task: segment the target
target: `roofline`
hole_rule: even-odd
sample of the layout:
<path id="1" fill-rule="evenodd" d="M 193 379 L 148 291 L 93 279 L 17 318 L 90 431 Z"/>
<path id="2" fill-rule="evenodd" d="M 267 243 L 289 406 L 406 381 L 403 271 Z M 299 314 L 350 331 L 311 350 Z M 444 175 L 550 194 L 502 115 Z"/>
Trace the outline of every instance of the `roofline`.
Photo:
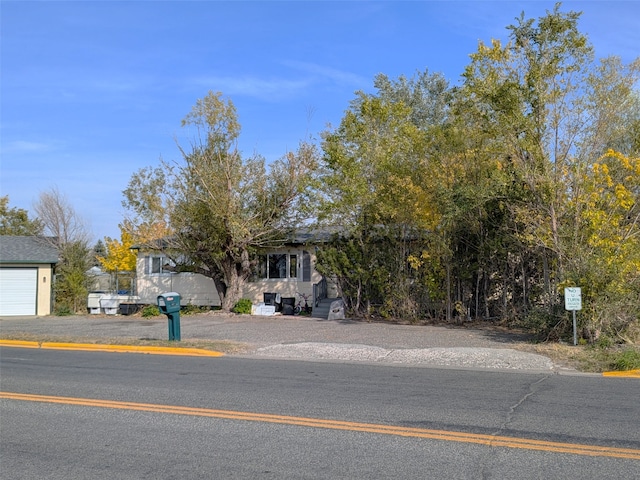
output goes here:
<path id="1" fill-rule="evenodd" d="M 0 265 L 13 265 L 36 264 L 41 264 L 54 265 L 58 263 L 60 262 L 57 260 L 28 260 L 22 261 L 18 260 L 16 261 L 4 260 L 0 260 Z"/>

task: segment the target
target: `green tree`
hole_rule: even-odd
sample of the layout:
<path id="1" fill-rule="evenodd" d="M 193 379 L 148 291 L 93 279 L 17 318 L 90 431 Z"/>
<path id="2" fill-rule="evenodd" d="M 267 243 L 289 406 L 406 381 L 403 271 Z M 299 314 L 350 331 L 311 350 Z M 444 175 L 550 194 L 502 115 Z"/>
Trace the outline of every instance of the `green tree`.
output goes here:
<path id="1" fill-rule="evenodd" d="M 353 314 L 369 315 L 375 313 L 393 317 L 416 318 L 426 313 L 420 310 L 424 298 L 435 298 L 435 293 L 416 288 L 409 259 L 418 258 L 439 222 L 441 214 L 437 207 L 429 153 L 433 131 L 440 126 L 428 122 L 441 121 L 445 116 L 445 100 L 448 93 L 439 76 L 430 77 L 425 73 L 416 79 L 392 81 L 380 75 L 376 80 L 379 91 L 373 95 L 359 92 L 337 128 L 324 134 L 324 166 L 321 181 L 324 194 L 320 216 L 321 222 L 339 225 L 346 236 L 325 247 L 319 254 L 319 268 L 326 274 L 335 275 L 347 305 Z M 437 85 L 432 89 L 422 88 L 430 84 Z"/>
<path id="2" fill-rule="evenodd" d="M 92 266 L 100 266 L 99 258 L 106 256 L 107 252 L 106 247 L 104 243 L 101 239 L 99 239 L 94 246 L 92 254 L 93 256 L 92 262 Z"/>
<path id="3" fill-rule="evenodd" d="M 486 145 L 510 177 L 511 191 L 517 193 L 508 204 L 513 241 L 509 244 L 522 247 L 511 253 L 521 265 L 536 263 L 533 270 L 541 273 L 535 280 L 544 284 L 535 298 L 529 290 L 530 303 L 544 306 L 548 318 L 544 328 L 567 326 L 560 302 L 561 287 L 567 280 L 579 278 L 583 267 L 584 237 L 579 229 L 585 204 L 579 201 L 586 187 L 584 183 L 595 162 L 610 146 L 634 144 L 625 132 L 627 119 L 637 118 L 637 102 L 634 95 L 634 86 L 638 79 L 639 61 L 625 67 L 615 56 L 596 62 L 587 37 L 578 30 L 579 13 L 562 13 L 559 5 L 537 21 L 521 16 L 516 25 L 510 26 L 510 42 L 504 46 L 496 40 L 489 46 L 481 43 L 464 74 L 465 81 L 460 91 L 460 115 L 464 116 L 467 128 L 484 136 Z"/>
<path id="4" fill-rule="evenodd" d="M 240 129 L 235 106 L 219 93 L 211 93 L 199 100 L 181 124 L 193 133 L 190 148 L 180 147 L 184 162 L 172 164 L 162 161 L 160 168 L 143 170 L 134 174 L 125 193 L 125 204 L 139 220 L 149 219 L 146 224 L 161 224 L 164 220 L 171 235 L 165 238 L 165 251 L 173 257 L 177 270 L 191 270 L 212 278 L 225 311 L 230 310 L 240 297 L 243 283 L 251 276 L 254 256 L 258 249 L 282 245 L 288 232 L 306 218 L 311 202 L 305 200 L 310 193 L 311 180 L 317 163 L 317 154 L 314 146 L 303 142 L 297 151 L 288 153 L 268 166 L 260 156 L 244 158 L 236 147 Z M 146 242 L 149 247 L 154 248 L 154 242 Z"/>
<path id="5" fill-rule="evenodd" d="M 374 80 L 374 86 L 376 90 L 375 96 L 390 104 L 403 104 L 410 109 L 409 114 L 409 120 L 413 125 L 422 130 L 430 130 L 435 126 L 444 124 L 449 117 L 450 103 L 452 94 L 449 83 L 441 73 L 431 73 L 427 70 L 417 71 L 413 77 L 408 78 L 403 75 L 394 80 L 383 74 L 378 74 Z"/>
<path id="6" fill-rule="evenodd" d="M 87 304 L 87 299 L 89 283 L 89 278 L 86 272 L 91 267 L 90 256 L 90 249 L 85 242 L 78 241 L 71 241 L 63 245 L 60 251 L 60 261 L 56 268 L 54 290 L 56 310 L 65 310 L 67 307 L 77 313 L 84 312 Z"/>
<path id="7" fill-rule="evenodd" d="M 38 219 L 30 219 L 26 210 L 15 207 L 9 208 L 9 196 L 4 196 L 0 198 L 0 235 L 21 235 L 26 236 L 41 235 L 44 229 L 42 222 Z"/>
<path id="8" fill-rule="evenodd" d="M 382 74 L 375 78 L 376 94 L 358 93 L 338 128 L 325 134 L 322 184 L 325 195 L 321 220 L 347 226 L 348 234 L 319 252 L 319 268 L 337 275 L 352 310 L 367 313 L 372 302 L 393 315 L 417 310 L 419 315 L 466 315 L 522 322 L 541 333 L 562 335 L 570 324 L 561 302 L 562 287 L 572 282 L 586 287 L 592 277 L 595 290 L 608 293 L 598 298 L 587 289 L 584 328 L 590 339 L 606 329 L 620 338 L 634 326 L 626 320 L 637 317 L 635 242 L 636 215 L 630 199 L 637 197 L 637 179 L 624 165 L 636 165 L 640 111 L 637 90 L 640 62 L 623 65 L 618 57 L 596 59 L 586 36 L 578 30 L 579 13 L 560 11 L 560 4 L 537 20 L 521 17 L 509 28 L 510 42 L 480 43 L 464 73 L 464 84 L 448 90 L 440 77 L 423 74 L 393 81 Z M 397 293 L 412 300 L 405 309 L 383 305 Z M 618 298 L 616 322 L 603 321 L 613 298 Z M 601 168 L 617 173 L 606 182 Z M 611 148 L 620 153 L 604 155 Z"/>

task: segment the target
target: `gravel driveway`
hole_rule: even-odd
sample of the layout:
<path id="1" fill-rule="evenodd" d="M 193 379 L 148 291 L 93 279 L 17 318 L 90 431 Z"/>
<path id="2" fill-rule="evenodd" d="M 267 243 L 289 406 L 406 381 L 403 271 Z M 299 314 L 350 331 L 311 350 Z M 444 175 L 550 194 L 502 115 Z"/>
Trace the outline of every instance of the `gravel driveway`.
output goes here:
<path id="1" fill-rule="evenodd" d="M 525 371 L 553 371 L 558 369 L 548 357 L 515 350 L 514 345 L 528 340 L 525 336 L 490 328 L 473 328 L 405 325 L 344 320 L 333 321 L 297 316 L 279 316 L 267 317 L 244 315 L 226 315 L 212 312 L 208 314 L 181 316 L 181 340 L 227 340 L 246 344 L 248 349 L 241 355 L 268 358 L 288 358 L 317 360 L 370 362 L 390 364 L 435 366 L 465 368 L 507 369 Z M 75 337 L 79 338 L 131 340 L 150 339 L 167 340 L 168 334 L 166 317 L 143 318 L 138 316 L 91 315 L 68 317 L 17 318 L 0 318 L 0 337 L 9 338 L 17 335 Z"/>

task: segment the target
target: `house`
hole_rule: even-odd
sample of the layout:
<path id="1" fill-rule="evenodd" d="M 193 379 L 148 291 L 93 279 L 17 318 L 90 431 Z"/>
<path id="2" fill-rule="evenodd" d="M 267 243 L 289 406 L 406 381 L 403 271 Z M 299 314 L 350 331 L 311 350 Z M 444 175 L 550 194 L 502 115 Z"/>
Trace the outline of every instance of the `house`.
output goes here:
<path id="1" fill-rule="evenodd" d="M 51 314 L 53 296 L 52 284 L 54 267 L 58 261 L 58 250 L 43 237 L 27 236 L 0 236 L 0 316 L 42 316 Z"/>
<path id="2" fill-rule="evenodd" d="M 304 294 L 309 300 L 309 307 L 316 300 L 328 297 L 332 298 L 339 296 L 332 282 L 327 283 L 323 276 L 315 269 L 316 258 L 315 253 L 317 244 L 324 240 L 318 236 L 307 232 L 295 235 L 281 247 L 262 252 L 256 260 L 256 268 L 252 277 L 244 286 L 241 298 L 247 298 L 255 305 L 269 300 L 277 295 L 282 299 L 295 299 L 296 304 Z M 169 258 L 157 251 L 146 250 L 140 247 L 134 247 L 138 252 L 136 282 L 136 293 L 141 303 L 155 304 L 160 293 L 169 292 L 180 292 L 182 305 L 211 306 L 220 306 L 221 302 L 212 279 L 196 273 L 171 271 Z"/>

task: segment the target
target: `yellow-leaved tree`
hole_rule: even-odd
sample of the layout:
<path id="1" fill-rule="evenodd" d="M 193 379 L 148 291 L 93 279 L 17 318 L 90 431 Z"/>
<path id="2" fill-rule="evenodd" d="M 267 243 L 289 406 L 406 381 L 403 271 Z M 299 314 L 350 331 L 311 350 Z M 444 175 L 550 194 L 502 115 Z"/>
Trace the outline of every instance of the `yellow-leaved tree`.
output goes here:
<path id="1" fill-rule="evenodd" d="M 640 336 L 640 189 L 640 159 L 610 150 L 595 163 L 578 199 L 583 208 L 579 209 L 579 218 L 576 229 L 582 237 L 580 256 L 576 254 L 575 283 L 585 286 L 585 332 L 595 341 L 602 333 L 613 339 L 634 343 Z"/>
<path id="2" fill-rule="evenodd" d="M 121 230 L 121 240 L 113 239 L 109 237 L 105 237 L 104 241 L 107 253 L 106 257 L 97 257 L 106 272 L 131 272 L 136 270 L 136 255 L 131 249 L 133 242 L 132 236 L 127 231 Z"/>
<path id="3" fill-rule="evenodd" d="M 131 248 L 133 245 L 133 236 L 120 224 L 121 236 L 120 240 L 107 237 L 104 240 L 106 251 L 106 256 L 98 256 L 97 258 L 104 270 L 112 275 L 115 281 L 115 289 L 119 291 L 121 286 L 130 291 L 132 274 L 136 269 L 136 254 Z"/>

